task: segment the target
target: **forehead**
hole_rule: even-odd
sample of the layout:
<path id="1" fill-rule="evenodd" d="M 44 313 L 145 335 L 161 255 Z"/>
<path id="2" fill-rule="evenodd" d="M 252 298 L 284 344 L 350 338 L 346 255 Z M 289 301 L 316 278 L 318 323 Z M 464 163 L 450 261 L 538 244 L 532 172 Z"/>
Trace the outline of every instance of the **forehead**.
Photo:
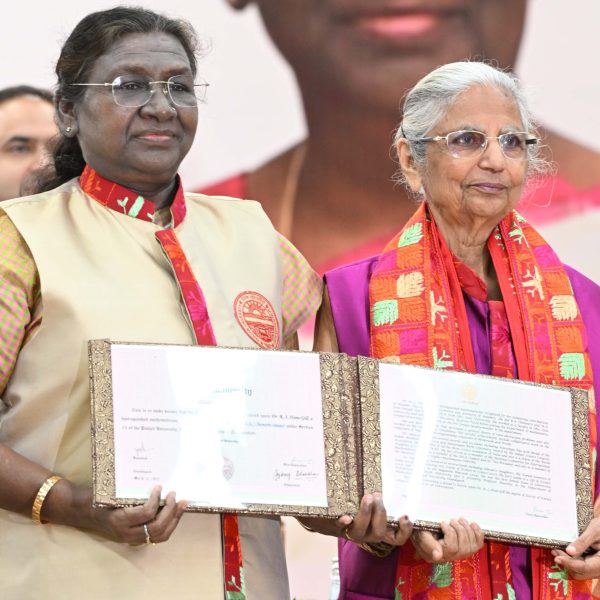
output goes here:
<path id="1" fill-rule="evenodd" d="M 174 36 L 160 32 L 127 34 L 118 40 L 102 55 L 97 59 L 88 77 L 90 81 L 95 78 L 112 75 L 117 75 L 127 71 L 139 72 L 150 75 L 160 76 L 169 73 L 191 72 L 191 67 L 188 57 L 180 41 Z"/>
<path id="2" fill-rule="evenodd" d="M 520 130 L 524 127 L 517 105 L 511 94 L 497 87 L 479 85 L 469 88 L 458 96 L 434 129 L 441 131 L 449 131 L 459 129 L 477 129 L 489 134 L 494 134 L 505 129 Z"/>
<path id="3" fill-rule="evenodd" d="M 24 135 L 43 138 L 50 137 L 56 133 L 56 126 L 54 122 L 54 108 L 51 103 L 35 96 L 23 95 L 0 103 L 0 135 Z"/>

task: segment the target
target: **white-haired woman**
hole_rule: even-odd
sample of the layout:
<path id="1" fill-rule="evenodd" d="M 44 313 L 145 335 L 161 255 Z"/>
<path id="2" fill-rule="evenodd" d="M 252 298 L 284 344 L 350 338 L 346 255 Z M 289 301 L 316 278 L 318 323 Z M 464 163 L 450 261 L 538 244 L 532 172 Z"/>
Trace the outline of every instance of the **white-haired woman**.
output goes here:
<path id="1" fill-rule="evenodd" d="M 592 389 L 600 374 L 600 341 L 587 334 L 600 326 L 600 287 L 563 264 L 543 239 L 514 209 L 532 172 L 543 170 L 533 126 L 518 81 L 512 76 L 483 63 L 458 62 L 442 66 L 424 77 L 407 95 L 395 142 L 403 181 L 413 194 L 422 200 L 412 218 L 379 255 L 326 273 L 326 300 L 319 318 L 316 349 L 392 358 L 400 362 L 488 374 Z M 440 540 L 426 532 L 414 532 L 410 541 L 398 547 L 376 545 L 372 554 L 354 542 L 374 541 L 370 528 L 347 526 L 340 542 L 341 597 L 353 600 L 427 598 L 593 598 L 591 577 L 600 573 L 600 556 L 579 557 L 597 539 L 595 522 L 569 549 L 569 554 L 483 542 L 480 528 L 459 518 L 442 525 L 443 535 Z M 564 353 L 577 358 L 580 367 L 575 374 L 560 367 Z M 595 446 L 595 414 L 590 414 L 590 428 Z M 339 521 L 338 536 L 346 522 Z M 567 315 L 560 306 L 570 306 Z"/>

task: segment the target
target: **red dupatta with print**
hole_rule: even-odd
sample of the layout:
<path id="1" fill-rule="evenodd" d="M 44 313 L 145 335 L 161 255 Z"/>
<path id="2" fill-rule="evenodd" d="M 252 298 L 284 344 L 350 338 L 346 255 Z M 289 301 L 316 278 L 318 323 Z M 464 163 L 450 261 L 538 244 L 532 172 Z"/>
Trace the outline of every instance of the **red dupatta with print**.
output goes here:
<path id="1" fill-rule="evenodd" d="M 385 249 L 374 268 L 369 287 L 371 338 L 371 356 L 435 368 L 477 372 L 470 337 L 466 309 L 455 265 L 424 203 Z M 587 333 L 567 275 L 561 262 L 539 234 L 517 212 L 512 212 L 498 224 L 487 242 L 500 285 L 510 328 L 519 379 L 587 389 L 589 393 L 590 454 L 594 478 L 596 446 L 595 408 L 591 365 L 587 351 Z M 512 600 L 516 598 L 511 574 L 508 545 L 487 542 L 482 549 L 470 558 L 441 565 L 432 565 L 416 558 L 414 546 L 409 542 L 399 549 L 396 576 L 396 599 L 477 599 Z M 555 565 L 550 551 L 531 548 L 533 599 L 541 600 L 594 598 L 591 580 L 577 581 L 569 578 L 567 572 Z M 506 375 L 511 376 L 511 369 L 503 369 Z"/>
<path id="2" fill-rule="evenodd" d="M 212 329 L 204 296 L 176 234 L 175 228 L 185 219 L 186 207 L 182 184 L 178 180 L 176 193 L 170 208 L 172 220 L 171 226 L 157 231 L 155 235 L 172 267 L 173 272 L 176 277 L 197 344 L 204 345 L 216 345 L 216 340 Z M 80 177 L 80 185 L 83 191 L 107 208 L 128 216 L 153 223 L 155 214 L 155 206 L 152 202 L 128 189 L 102 177 L 87 164 Z M 242 557 L 237 514 L 223 514 L 222 521 L 225 600 L 242 600 L 246 598 Z"/>

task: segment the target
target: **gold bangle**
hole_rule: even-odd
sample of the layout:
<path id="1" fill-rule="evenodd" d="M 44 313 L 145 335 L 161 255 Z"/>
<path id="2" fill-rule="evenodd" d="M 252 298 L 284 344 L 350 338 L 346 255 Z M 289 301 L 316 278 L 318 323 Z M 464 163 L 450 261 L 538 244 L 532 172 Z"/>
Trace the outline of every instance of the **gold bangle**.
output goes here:
<path id="1" fill-rule="evenodd" d="M 32 512 L 31 517 L 34 522 L 43 524 L 48 522 L 41 519 L 41 512 L 42 506 L 47 495 L 52 488 L 62 477 L 57 475 L 53 475 L 46 480 L 41 486 L 38 491 L 32 507 Z"/>

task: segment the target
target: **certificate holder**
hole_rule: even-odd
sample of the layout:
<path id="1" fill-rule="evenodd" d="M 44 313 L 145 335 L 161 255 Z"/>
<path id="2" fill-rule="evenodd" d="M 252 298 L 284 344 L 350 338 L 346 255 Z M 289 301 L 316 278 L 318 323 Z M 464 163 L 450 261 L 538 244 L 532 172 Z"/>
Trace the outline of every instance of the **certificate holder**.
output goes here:
<path id="1" fill-rule="evenodd" d="M 417 528 L 439 531 L 439 522 L 461 517 L 479 524 L 487 539 L 510 543 L 548 547 L 565 547 L 585 529 L 593 517 L 588 424 L 588 396 L 587 391 L 458 372 L 436 370 L 416 366 L 395 364 L 358 357 L 362 419 L 364 492 L 380 491 L 391 522 L 407 514 Z"/>
<path id="2" fill-rule="evenodd" d="M 360 433 L 356 360 L 340 354 L 113 342 L 106 340 L 89 341 L 94 505 L 101 506 L 130 506 L 144 503 L 154 485 L 161 484 L 165 493 L 172 490 L 189 502 L 187 511 L 301 515 L 336 517 L 357 512 L 362 490 L 360 455 L 357 444 Z"/>

